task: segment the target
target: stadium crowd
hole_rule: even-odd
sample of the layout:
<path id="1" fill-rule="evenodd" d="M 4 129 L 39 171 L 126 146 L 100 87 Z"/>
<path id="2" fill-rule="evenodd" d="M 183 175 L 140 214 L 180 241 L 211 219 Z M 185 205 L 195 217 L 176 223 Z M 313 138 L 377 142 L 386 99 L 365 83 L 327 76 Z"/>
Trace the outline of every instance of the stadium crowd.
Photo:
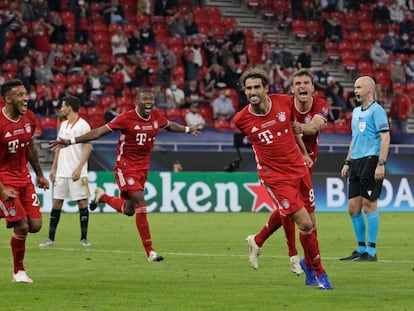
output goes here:
<path id="1" fill-rule="evenodd" d="M 335 81 L 329 73 L 329 64 L 338 58 L 346 70 L 374 76 L 382 94 L 383 105 L 388 108 L 393 103 L 398 104 L 396 89 L 402 89 L 414 95 L 414 46 L 413 42 L 414 28 L 411 17 L 414 9 L 413 1 L 324 1 L 314 0 L 292 1 L 246 1 L 247 7 L 256 4 L 265 17 L 268 10 L 278 12 L 272 38 L 264 32 L 255 35 L 251 29 L 239 27 L 236 19 L 222 16 L 219 8 L 205 6 L 204 1 L 174 0 L 166 1 L 114 0 L 3 1 L 0 7 L 0 25 L 1 63 L 0 82 L 16 77 L 21 79 L 30 93 L 30 107 L 39 117 L 47 118 L 40 123 L 48 128 L 51 118 L 56 120 L 61 97 L 75 94 L 81 101 L 80 115 L 86 118 L 94 129 L 105 123 L 105 113 L 116 105 L 117 112 L 133 108 L 137 89 L 148 86 L 157 90 L 157 106 L 166 116 L 184 124 L 193 104 L 198 104 L 197 111 L 205 121 L 205 127 L 236 131 L 231 118 L 217 118 L 213 108 L 213 101 L 221 95 L 231 102 L 235 111 L 245 106 L 247 101 L 240 89 L 238 80 L 242 72 L 251 65 L 261 65 L 269 71 L 271 79 L 270 93 L 288 93 L 292 71 L 301 68 L 310 68 L 315 73 L 316 95 L 325 97 L 331 105 L 331 114 L 326 131 L 350 132 L 350 113 L 356 104 L 352 92 L 344 90 L 340 81 Z M 301 40 L 305 37 L 303 52 L 296 56 L 281 39 L 281 31 L 288 24 L 293 36 Z M 312 55 L 317 45 L 322 46 L 327 58 L 323 64 L 312 64 Z M 184 91 L 184 97 L 177 103 L 171 95 L 172 87 Z M 393 118 L 406 118 L 402 121 L 404 126 L 411 112 L 411 101 L 401 115 Z M 382 61 L 375 60 L 374 46 L 384 50 Z M 305 33 L 301 35 L 299 24 L 306 25 Z M 356 23 L 353 19 L 357 12 L 361 13 Z M 337 46 L 337 51 L 332 54 L 331 46 Z M 364 51 L 356 50 L 362 44 Z M 347 67 L 350 59 L 354 66 Z M 313 70 L 321 65 L 322 70 Z"/>

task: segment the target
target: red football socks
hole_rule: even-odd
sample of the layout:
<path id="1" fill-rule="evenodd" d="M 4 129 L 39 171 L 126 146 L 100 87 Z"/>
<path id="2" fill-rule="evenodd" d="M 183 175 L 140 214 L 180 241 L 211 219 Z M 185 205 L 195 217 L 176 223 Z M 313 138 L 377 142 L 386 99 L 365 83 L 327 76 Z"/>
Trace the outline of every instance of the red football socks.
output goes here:
<path id="1" fill-rule="evenodd" d="M 153 250 L 152 245 L 151 235 L 150 233 L 149 224 L 147 220 L 147 214 L 146 207 L 147 206 L 143 205 L 141 206 L 137 206 L 135 210 L 136 212 L 136 224 L 141 240 L 146 252 L 147 256 L 149 255 L 150 251 L 152 251 Z"/>
<path id="2" fill-rule="evenodd" d="M 13 232 L 10 243 L 13 256 L 14 264 L 14 273 L 16 273 L 20 270 L 25 270 L 23 262 L 24 261 L 25 251 L 25 245 L 26 241 L 27 233 L 15 232 Z"/>

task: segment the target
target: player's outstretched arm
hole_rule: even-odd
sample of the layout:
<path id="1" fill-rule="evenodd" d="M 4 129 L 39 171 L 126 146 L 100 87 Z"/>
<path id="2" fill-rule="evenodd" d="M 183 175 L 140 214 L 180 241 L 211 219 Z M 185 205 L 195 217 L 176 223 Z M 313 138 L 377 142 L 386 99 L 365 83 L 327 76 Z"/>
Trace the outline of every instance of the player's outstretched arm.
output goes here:
<path id="1" fill-rule="evenodd" d="M 180 132 L 190 134 L 196 136 L 200 133 L 198 129 L 199 125 L 198 124 L 192 127 L 184 126 L 172 121 L 170 121 L 168 125 L 164 128 L 167 130 L 173 132 Z"/>
<path id="2" fill-rule="evenodd" d="M 71 139 L 67 139 L 59 138 L 55 140 L 51 140 L 49 143 L 49 148 L 53 150 L 57 148 L 61 148 L 73 144 L 86 142 L 99 139 L 99 138 L 108 134 L 112 132 L 108 126 L 104 125 L 100 127 L 95 129 L 94 129 L 89 132 L 85 134 Z"/>

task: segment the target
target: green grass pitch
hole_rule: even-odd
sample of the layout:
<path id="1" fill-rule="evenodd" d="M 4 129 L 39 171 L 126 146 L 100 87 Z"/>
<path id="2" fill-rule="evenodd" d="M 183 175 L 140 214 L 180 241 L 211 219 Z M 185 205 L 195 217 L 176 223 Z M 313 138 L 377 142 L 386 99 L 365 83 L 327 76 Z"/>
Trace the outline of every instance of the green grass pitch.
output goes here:
<path id="1" fill-rule="evenodd" d="M 49 225 L 49 214 L 44 215 L 42 232 L 28 236 L 25 262 L 28 275 L 34 279 L 34 284 L 12 283 L 12 258 L 9 243 L 11 231 L 5 228 L 3 219 L 0 231 L 0 285 L 1 291 L 0 310 L 56 310 L 60 311 L 87 310 L 168 310 L 307 310 L 384 310 L 389 311 L 414 310 L 414 236 L 412 232 L 414 213 L 382 213 L 378 250 L 379 262 L 341 262 L 337 258 L 350 254 L 355 248 L 354 236 L 348 215 L 344 213 L 317 213 L 318 234 L 323 262 L 334 288 L 331 292 L 304 286 L 305 275 L 295 276 L 290 272 L 287 251 L 282 231 L 278 231 L 265 244 L 257 272 L 251 269 L 247 261 L 248 250 L 244 240 L 247 235 L 257 232 L 267 220 L 269 213 L 173 213 L 169 214 L 151 213 L 149 217 L 154 245 L 157 251 L 166 258 L 164 262 L 147 263 L 135 226 L 134 219 L 118 214 L 91 214 L 88 240 L 93 244 L 88 248 L 81 247 L 79 241 L 79 214 L 62 214 L 56 237 L 56 243 L 53 248 L 39 249 L 38 244 L 46 238 Z M 297 239 L 299 253 L 303 252 Z"/>

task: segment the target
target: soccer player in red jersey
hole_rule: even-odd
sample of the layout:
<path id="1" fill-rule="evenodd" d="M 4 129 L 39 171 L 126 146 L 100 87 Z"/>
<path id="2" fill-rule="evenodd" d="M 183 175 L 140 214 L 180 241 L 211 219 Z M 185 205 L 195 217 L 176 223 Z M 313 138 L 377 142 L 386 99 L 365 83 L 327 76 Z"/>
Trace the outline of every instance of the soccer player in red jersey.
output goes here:
<path id="1" fill-rule="evenodd" d="M 286 95 L 267 95 L 269 87 L 269 78 L 266 72 L 258 68 L 250 68 L 242 74 L 240 81 L 248 100 L 249 104 L 236 114 L 234 121 L 236 125 L 249 140 L 255 154 L 258 176 L 278 208 L 272 213 L 280 213 L 283 225 L 284 219 L 293 218 L 299 229 L 300 242 L 304 250 L 306 262 L 302 260 L 301 265 L 304 270 L 308 280 L 306 284 L 312 286 L 317 286 L 321 289 L 329 289 L 333 288 L 322 265 L 316 233 L 315 225 L 306 208 L 301 193 L 301 186 L 312 190 L 312 184 L 309 171 L 304 157 L 307 153 L 301 141 L 300 134 L 294 133 L 293 126 L 295 116 L 291 98 Z"/>
<path id="2" fill-rule="evenodd" d="M 297 122 L 299 122 L 297 126 L 298 132 L 302 134 L 302 139 L 305 145 L 307 152 L 313 164 L 308 167 L 311 176 L 315 165 L 318 154 L 318 141 L 319 135 L 327 121 L 329 110 L 328 105 L 324 99 L 319 97 L 313 97 L 314 89 L 314 80 L 312 74 L 306 69 L 300 69 L 292 74 L 292 81 L 290 89 L 293 96 L 291 98 L 294 114 Z M 258 269 L 258 256 L 265 241 L 278 229 L 282 226 L 282 221 L 279 213 L 272 213 L 269 218 L 265 226 L 255 235 L 249 235 L 246 240 L 252 252 L 250 259 L 252 268 Z M 284 227 L 290 262 L 291 271 L 299 276 L 303 272 L 296 247 L 295 230 L 295 224 L 291 218 L 287 218 Z M 314 215 L 315 205 L 313 188 L 302 187 L 301 193 L 304 200 L 305 206 L 314 223 L 316 223 Z"/>
<path id="3" fill-rule="evenodd" d="M 150 262 L 163 260 L 163 257 L 157 254 L 153 247 L 147 217 L 146 203 L 144 197 L 144 187 L 150 165 L 150 156 L 158 131 L 162 129 L 174 132 L 180 132 L 195 135 L 199 134 L 198 125 L 190 128 L 168 120 L 157 110 L 153 110 L 155 102 L 153 91 L 146 89 L 138 91 L 136 108 L 120 114 L 110 122 L 81 136 L 69 140 L 60 138 L 50 142 L 50 148 L 54 148 L 99 139 L 99 138 L 115 131 L 121 132 L 117 148 L 115 171 L 115 178 L 121 194 L 120 198 L 105 194 L 102 188 L 96 187 L 95 196 L 89 208 L 94 211 L 98 203 L 106 203 L 117 211 L 129 216 L 136 215 L 136 225 L 146 252 L 147 257 Z"/>
<path id="4" fill-rule="evenodd" d="M 14 228 L 10 243 L 12 251 L 14 263 L 13 281 L 17 282 L 32 283 L 32 279 L 27 274 L 24 267 L 25 245 L 28 232 L 34 233 L 40 231 L 42 224 L 42 216 L 40 210 L 40 203 L 36 193 L 28 167 L 29 162 L 36 175 L 36 181 L 39 188 L 49 189 L 49 182 L 44 176 L 39 162 L 37 150 L 33 137 L 35 132 L 35 114 L 27 108 L 29 96 L 23 82 L 17 79 L 7 80 L 2 86 L 1 92 L 5 105 L 1 108 L 0 121 L 0 218 L 6 218 L 7 228 Z"/>

